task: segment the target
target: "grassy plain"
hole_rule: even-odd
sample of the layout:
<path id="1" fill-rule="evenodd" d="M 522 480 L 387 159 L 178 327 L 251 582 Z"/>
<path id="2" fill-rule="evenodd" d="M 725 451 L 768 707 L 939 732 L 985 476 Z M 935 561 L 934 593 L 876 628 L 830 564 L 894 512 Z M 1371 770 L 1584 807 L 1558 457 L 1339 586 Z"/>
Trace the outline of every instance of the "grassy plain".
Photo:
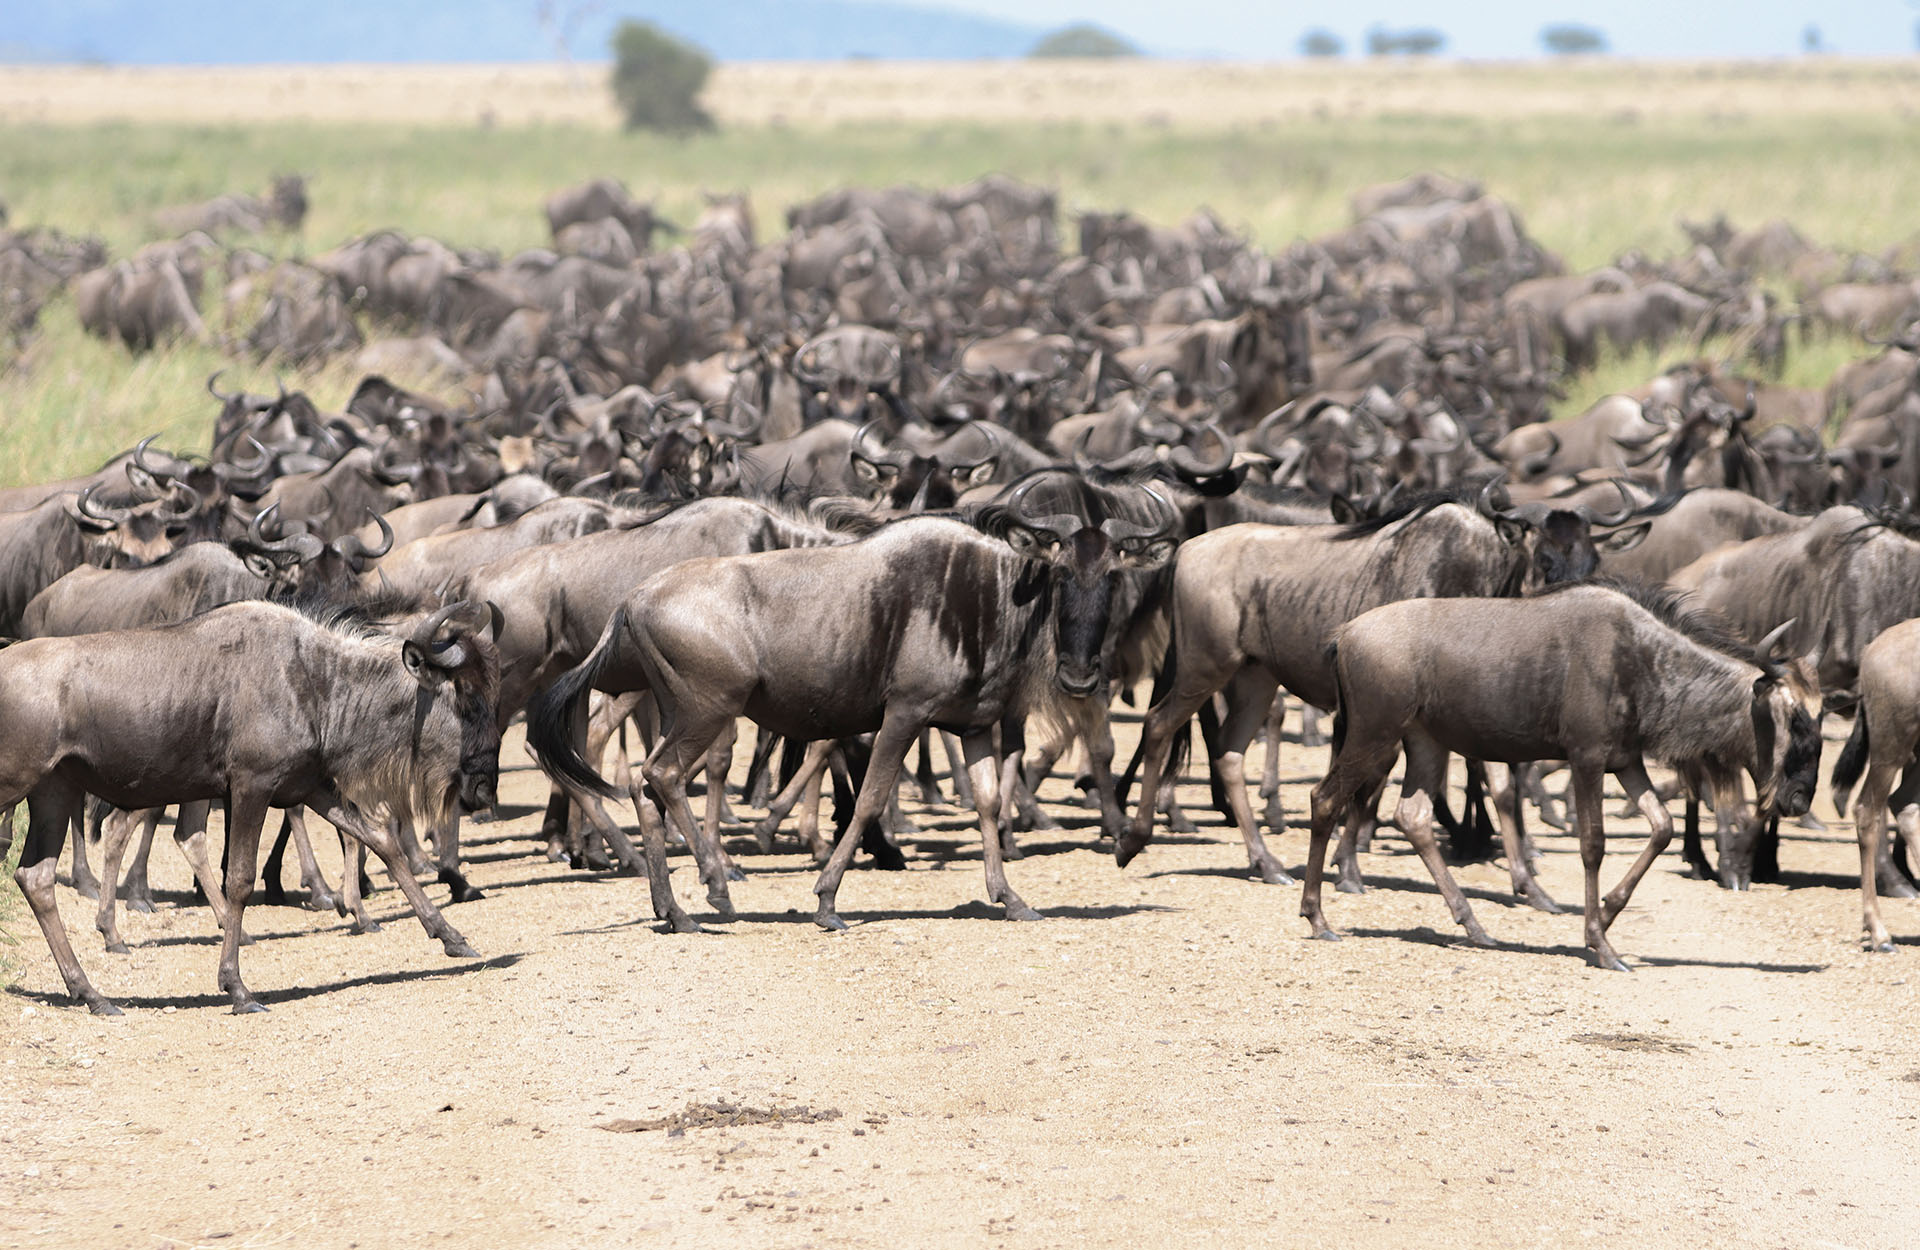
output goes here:
<path id="1" fill-rule="evenodd" d="M 702 189 L 750 189 L 765 235 L 777 232 L 785 205 L 842 184 L 954 183 L 994 169 L 1058 186 L 1064 211 L 1121 206 L 1169 222 L 1205 204 L 1270 248 L 1345 224 L 1355 188 L 1429 168 L 1476 176 L 1519 208 L 1529 230 L 1578 268 L 1603 263 L 1629 247 L 1668 254 L 1683 242 L 1675 221 L 1723 212 L 1742 224 L 1784 215 L 1812 237 L 1847 249 L 1882 250 L 1914 235 L 1920 164 L 1906 158 L 1920 93 L 1920 63 L 1818 61 L 1723 65 L 1618 63 L 1247 66 L 1152 63 L 1124 66 L 846 64 L 723 67 L 711 91 L 721 130 L 685 141 L 619 132 L 604 95 L 601 67 L 273 67 L 227 70 L 0 69 L 0 191 L 16 225 L 43 223 L 102 236 L 118 254 L 156 236 L 154 210 L 235 189 L 261 189 L 275 171 L 307 172 L 314 209 L 301 237 L 259 242 L 288 255 L 321 250 L 362 231 L 389 226 L 505 251 L 546 242 L 542 194 L 587 176 L 614 174 L 682 221 L 696 213 Z M 224 358 L 191 345 L 139 359 L 81 336 L 65 301 L 46 309 L 41 336 L 0 380 L 0 483 L 79 472 L 149 431 L 185 448 L 203 442 L 210 412 L 199 384 Z M 323 400 L 340 400 L 351 379 L 340 369 L 307 382 Z M 232 375 L 271 379 L 271 367 Z"/>

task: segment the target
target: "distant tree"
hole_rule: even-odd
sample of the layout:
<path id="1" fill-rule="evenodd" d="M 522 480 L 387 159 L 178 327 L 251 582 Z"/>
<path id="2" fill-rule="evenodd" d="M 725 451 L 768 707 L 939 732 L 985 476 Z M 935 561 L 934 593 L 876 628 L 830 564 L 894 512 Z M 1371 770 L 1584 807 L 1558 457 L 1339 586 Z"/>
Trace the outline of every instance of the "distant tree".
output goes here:
<path id="1" fill-rule="evenodd" d="M 1076 23 L 1056 30 L 1043 37 L 1030 51 L 1029 56 L 1035 58 L 1095 58 L 1132 57 L 1141 55 L 1140 48 L 1121 35 L 1091 23 Z"/>
<path id="2" fill-rule="evenodd" d="M 681 133 L 713 128 L 713 119 L 698 103 L 698 96 L 712 70 L 712 60 L 705 51 L 675 37 L 649 22 L 625 20 L 616 27 L 612 40 L 615 62 L 612 74 L 612 88 L 628 129 L 647 129 Z"/>
<path id="3" fill-rule="evenodd" d="M 1818 54 L 1825 51 L 1824 39 L 1821 31 L 1817 25 L 1810 24 L 1803 29 L 1801 40 L 1802 51 L 1807 54 Z"/>
<path id="4" fill-rule="evenodd" d="M 1606 53 L 1609 49 L 1608 39 L 1601 30 L 1573 23 L 1558 23 L 1543 28 L 1539 37 L 1542 47 L 1551 55 L 1594 55 Z"/>
<path id="5" fill-rule="evenodd" d="M 1444 33 L 1430 28 L 1419 28 L 1397 31 L 1374 25 L 1367 33 L 1367 49 L 1370 56 L 1421 56 L 1436 54 L 1445 47 L 1447 39 Z"/>
<path id="6" fill-rule="evenodd" d="M 1298 46 L 1299 52 L 1305 57 L 1319 59 L 1339 57 L 1344 53 L 1344 43 L 1338 36 L 1322 28 L 1316 28 L 1306 32 L 1301 36 Z"/>

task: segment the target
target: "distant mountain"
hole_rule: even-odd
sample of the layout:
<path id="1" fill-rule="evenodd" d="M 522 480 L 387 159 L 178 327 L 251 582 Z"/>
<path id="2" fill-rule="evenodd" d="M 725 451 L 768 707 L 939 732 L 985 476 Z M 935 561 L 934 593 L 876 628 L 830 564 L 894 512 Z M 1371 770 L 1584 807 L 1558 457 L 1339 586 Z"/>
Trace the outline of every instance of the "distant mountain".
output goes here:
<path id="1" fill-rule="evenodd" d="M 582 60 L 605 59 L 612 29 L 622 17 L 645 17 L 725 60 L 834 60 L 857 56 L 891 59 L 973 59 L 1023 56 L 1045 30 L 945 9 L 876 0 L 620 0 L 605 5 L 532 0 L 53 0 L 0 0 L 0 62 L 96 62 L 139 65 L 366 62 L 506 62 L 556 59 L 559 34 L 539 16 L 549 10 L 567 33 L 568 52 Z"/>

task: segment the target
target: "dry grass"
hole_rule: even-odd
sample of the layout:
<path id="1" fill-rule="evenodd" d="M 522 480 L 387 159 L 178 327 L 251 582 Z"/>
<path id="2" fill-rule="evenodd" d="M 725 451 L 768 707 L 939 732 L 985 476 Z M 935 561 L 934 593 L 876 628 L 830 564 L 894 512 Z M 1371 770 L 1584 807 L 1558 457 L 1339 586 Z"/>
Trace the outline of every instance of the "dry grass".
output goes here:
<path id="1" fill-rule="evenodd" d="M 1876 114 L 1909 117 L 1920 110 L 1920 64 L 1911 59 L 1859 60 L 1808 58 L 1794 61 L 1642 62 L 1601 59 L 1542 62 L 1420 62 L 1246 63 L 1169 61 L 744 63 L 719 66 L 708 93 L 711 110 L 723 124 L 814 126 L 852 122 L 1149 123 L 1196 129 L 1313 120 L 1435 116 L 1503 120 L 1544 116 L 1720 119 Z M 268 66 L 227 68 L 26 66 L 0 68 L 0 121 L 72 123 L 110 120 L 226 124 L 284 121 L 534 125 L 573 124 L 613 129 L 618 119 L 604 86 L 605 64 Z"/>

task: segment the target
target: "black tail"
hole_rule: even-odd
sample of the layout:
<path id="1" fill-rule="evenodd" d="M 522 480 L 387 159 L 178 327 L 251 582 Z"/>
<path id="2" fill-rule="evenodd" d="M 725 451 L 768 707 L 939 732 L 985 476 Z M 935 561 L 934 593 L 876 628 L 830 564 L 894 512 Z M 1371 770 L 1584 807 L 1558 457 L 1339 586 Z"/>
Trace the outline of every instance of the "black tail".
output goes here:
<path id="1" fill-rule="evenodd" d="M 1171 694 L 1177 674 L 1177 614 L 1170 614 L 1168 642 L 1161 666 L 1156 673 L 1147 707 L 1148 714 Z M 1144 731 L 1125 771 L 1116 784 L 1117 801 L 1122 811 L 1126 808 L 1130 791 L 1141 762 L 1145 736 Z M 1176 739 L 1165 777 L 1177 777 L 1188 753 L 1189 729 L 1183 729 Z"/>
<path id="2" fill-rule="evenodd" d="M 530 702 L 527 713 L 527 741 L 547 773 L 557 781 L 566 782 L 604 797 L 621 798 L 621 792 L 600 776 L 582 754 L 575 732 L 579 710 L 607 663 L 627 622 L 624 606 L 616 611 L 591 652 L 579 665 L 565 673 Z"/>
<path id="3" fill-rule="evenodd" d="M 1832 795 L 1836 810 L 1840 816 L 1845 817 L 1851 791 L 1862 775 L 1869 753 L 1867 721 L 1864 704 L 1856 706 L 1853 729 L 1834 765 L 1831 776 Z"/>
<path id="4" fill-rule="evenodd" d="M 1325 651 L 1329 666 L 1334 675 L 1335 693 L 1334 719 L 1331 734 L 1331 759 L 1337 760 L 1341 752 L 1346 734 L 1345 694 L 1340 677 L 1337 642 L 1330 642 Z"/>

